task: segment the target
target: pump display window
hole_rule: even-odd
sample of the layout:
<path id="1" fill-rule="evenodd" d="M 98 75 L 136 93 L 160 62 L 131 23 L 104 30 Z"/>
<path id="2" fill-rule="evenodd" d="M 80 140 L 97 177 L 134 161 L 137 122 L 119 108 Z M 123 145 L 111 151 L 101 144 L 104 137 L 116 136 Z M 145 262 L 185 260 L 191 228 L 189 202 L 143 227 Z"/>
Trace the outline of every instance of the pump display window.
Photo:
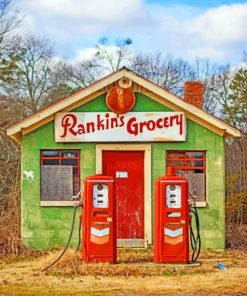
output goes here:
<path id="1" fill-rule="evenodd" d="M 186 177 L 189 183 L 189 187 L 190 197 L 193 197 L 196 202 L 206 202 L 206 190 L 205 186 L 206 182 L 206 151 L 168 151 L 167 154 L 167 163 L 166 161 L 167 166 L 174 167 L 176 175 Z"/>
<path id="2" fill-rule="evenodd" d="M 41 182 L 41 201 L 70 201 L 72 197 L 77 195 L 80 190 L 80 150 L 41 150 L 40 153 Z"/>

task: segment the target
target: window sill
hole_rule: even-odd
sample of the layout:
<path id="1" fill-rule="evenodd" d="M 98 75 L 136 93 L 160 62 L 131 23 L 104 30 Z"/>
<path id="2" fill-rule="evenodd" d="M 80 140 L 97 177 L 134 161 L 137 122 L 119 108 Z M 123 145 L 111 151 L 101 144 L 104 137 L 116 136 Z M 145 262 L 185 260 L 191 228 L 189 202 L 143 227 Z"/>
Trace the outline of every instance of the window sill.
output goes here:
<path id="1" fill-rule="evenodd" d="M 57 206 L 61 207 L 74 206 L 75 202 L 73 201 L 40 201 L 40 206 L 49 207 L 57 207 Z"/>
<path id="2" fill-rule="evenodd" d="M 205 201 L 198 201 L 200 202 L 196 202 L 196 207 L 198 208 L 202 208 L 207 207 L 207 202 Z M 193 205 L 192 206 L 193 208 Z"/>
<path id="3" fill-rule="evenodd" d="M 58 206 L 63 207 L 70 206 L 74 206 L 74 201 L 40 201 L 40 206 L 49 207 L 56 207 Z M 207 207 L 207 203 L 206 201 L 202 201 L 200 202 L 196 202 L 196 207 L 198 208 L 202 208 Z M 193 205 L 192 206 L 193 208 Z"/>

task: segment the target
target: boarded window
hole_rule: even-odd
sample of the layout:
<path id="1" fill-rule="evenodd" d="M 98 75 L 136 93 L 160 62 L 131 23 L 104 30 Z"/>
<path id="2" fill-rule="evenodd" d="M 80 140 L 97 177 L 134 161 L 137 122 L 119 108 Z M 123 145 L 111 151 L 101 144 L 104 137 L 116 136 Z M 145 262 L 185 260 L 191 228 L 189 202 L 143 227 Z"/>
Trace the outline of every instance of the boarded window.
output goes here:
<path id="1" fill-rule="evenodd" d="M 73 193 L 73 185 L 72 166 L 66 166 L 52 165 L 54 166 L 46 165 L 41 165 L 41 201 L 48 201 L 55 200 L 53 201 L 66 200 L 71 200 Z"/>
<path id="2" fill-rule="evenodd" d="M 205 188 L 206 180 L 206 153 L 203 151 L 167 151 L 167 166 L 174 167 L 176 175 L 186 177 L 189 183 L 189 191 L 191 195 L 195 198 L 195 201 L 206 201 L 206 192 Z"/>
<path id="3" fill-rule="evenodd" d="M 40 159 L 41 167 L 41 200 L 45 201 L 50 200 L 48 201 L 71 200 L 80 190 L 80 155 L 79 150 L 42 150 Z"/>

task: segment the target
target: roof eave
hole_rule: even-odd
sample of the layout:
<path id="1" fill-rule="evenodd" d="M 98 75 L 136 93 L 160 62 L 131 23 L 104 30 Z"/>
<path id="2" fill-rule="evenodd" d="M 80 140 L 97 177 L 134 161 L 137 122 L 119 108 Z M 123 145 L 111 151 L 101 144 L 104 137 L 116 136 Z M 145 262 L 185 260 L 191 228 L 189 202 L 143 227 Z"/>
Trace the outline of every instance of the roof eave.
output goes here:
<path id="1" fill-rule="evenodd" d="M 215 126 L 222 131 L 222 135 L 227 138 L 232 137 L 241 137 L 241 131 L 233 127 L 214 116 L 182 100 L 182 99 L 152 82 L 138 75 L 131 71 L 126 68 L 123 68 L 99 80 L 85 88 L 75 93 L 70 96 L 65 98 L 58 102 L 53 104 L 42 110 L 34 114 L 20 122 L 12 126 L 7 129 L 7 135 L 11 137 L 17 141 L 16 139 L 20 139 L 19 135 L 22 134 L 22 130 L 28 129 L 30 126 L 34 125 L 48 117 L 50 117 L 54 114 L 71 105 L 79 100 L 81 100 L 97 92 L 101 89 L 123 77 L 126 77 L 155 94 L 159 95 L 159 96 L 171 101 L 176 105 L 197 117 L 199 117 L 198 114 L 200 114 L 200 118 L 205 121 Z"/>

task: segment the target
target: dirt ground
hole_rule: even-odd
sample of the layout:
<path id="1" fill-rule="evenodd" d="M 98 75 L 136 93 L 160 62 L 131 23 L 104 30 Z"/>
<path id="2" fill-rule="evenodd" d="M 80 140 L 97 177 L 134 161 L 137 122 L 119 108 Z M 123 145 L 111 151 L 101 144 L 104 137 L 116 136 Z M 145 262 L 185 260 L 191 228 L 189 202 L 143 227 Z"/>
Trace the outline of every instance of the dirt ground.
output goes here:
<path id="1" fill-rule="evenodd" d="M 152 259 L 152 251 L 124 250 L 120 250 L 118 256 L 118 264 L 114 265 L 104 264 L 83 264 L 80 259 L 80 255 L 76 256 L 70 250 L 65 257 L 54 267 L 45 273 L 40 271 L 59 255 L 59 252 L 53 253 L 48 253 L 32 252 L 17 256 L 1 256 L 0 269 L 0 295 L 9 295 L 13 296 L 22 295 L 58 295 L 62 296 L 69 295 L 90 295 L 94 296 L 99 295 L 121 296 L 152 295 L 227 295 L 247 295 L 247 251 L 203 252 L 199 258 L 200 266 L 189 267 L 181 266 L 172 266 L 156 265 L 150 262 Z M 221 270 L 215 267 L 219 262 L 223 263 L 228 268 L 225 270 Z"/>

